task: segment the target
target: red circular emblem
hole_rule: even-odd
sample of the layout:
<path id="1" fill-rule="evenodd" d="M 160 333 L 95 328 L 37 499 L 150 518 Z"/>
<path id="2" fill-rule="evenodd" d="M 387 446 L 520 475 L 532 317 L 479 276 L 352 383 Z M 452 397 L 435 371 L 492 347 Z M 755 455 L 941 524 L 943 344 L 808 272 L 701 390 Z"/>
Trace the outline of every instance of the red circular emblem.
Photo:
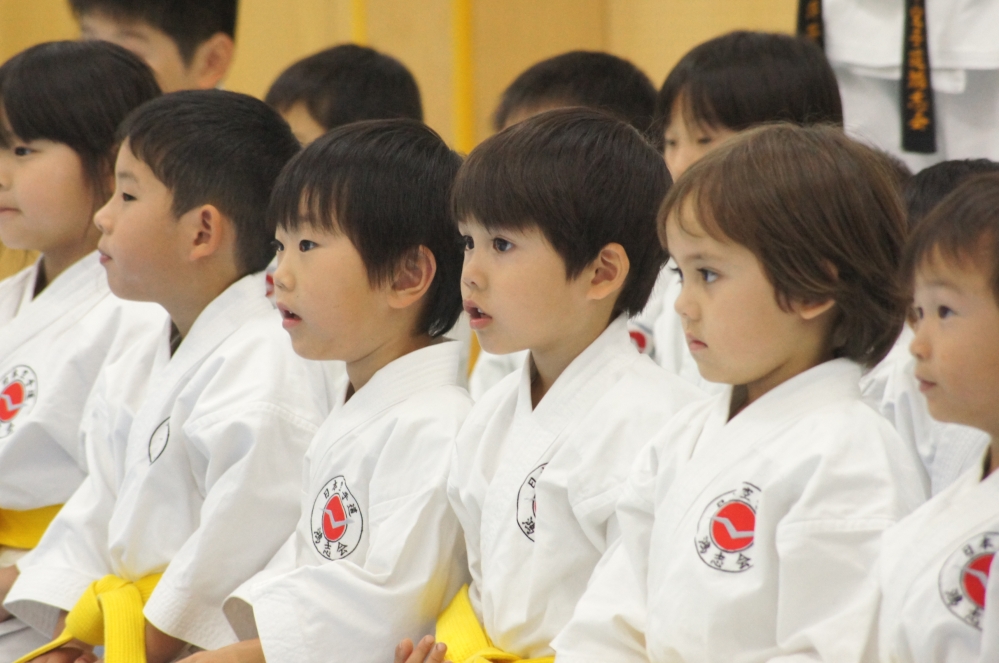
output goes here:
<path id="1" fill-rule="evenodd" d="M 730 501 L 720 507 L 711 520 L 711 536 L 716 546 L 722 550 L 729 553 L 742 551 L 750 547 L 754 542 L 755 519 L 755 513 L 749 505 L 741 501 Z"/>
<path id="2" fill-rule="evenodd" d="M 639 351 L 643 353 L 645 352 L 648 343 L 646 335 L 642 332 L 637 330 L 630 330 L 629 334 L 631 339 Z"/>
<path id="3" fill-rule="evenodd" d="M 8 422 L 16 417 L 24 402 L 25 393 L 23 384 L 19 381 L 14 381 L 0 392 L 0 421 L 4 422 Z"/>
<path id="4" fill-rule="evenodd" d="M 339 540 L 344 534 L 347 528 L 347 521 L 346 512 L 339 494 L 334 494 L 325 505 L 322 523 L 324 537 L 330 541 L 335 542 Z"/>
<path id="5" fill-rule="evenodd" d="M 961 582 L 966 595 L 977 606 L 984 609 L 985 605 L 986 589 L 988 582 L 990 567 L 995 553 L 985 553 L 975 557 L 966 564 L 961 573 Z"/>

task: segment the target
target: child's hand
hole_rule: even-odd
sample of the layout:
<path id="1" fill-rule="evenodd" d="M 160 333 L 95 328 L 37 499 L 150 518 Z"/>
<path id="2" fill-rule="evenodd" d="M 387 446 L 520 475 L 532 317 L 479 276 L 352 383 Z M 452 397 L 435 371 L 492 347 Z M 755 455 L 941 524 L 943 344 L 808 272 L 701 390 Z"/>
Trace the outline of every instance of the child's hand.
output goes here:
<path id="1" fill-rule="evenodd" d="M 179 663 L 266 663 L 259 638 L 241 642 L 213 651 L 200 652 L 184 659 Z"/>
<path id="2" fill-rule="evenodd" d="M 394 663 L 447 663 L 444 658 L 447 648 L 446 644 L 442 643 L 435 644 L 434 636 L 427 635 L 414 647 L 410 639 L 404 639 L 396 648 Z"/>
<path id="3" fill-rule="evenodd" d="M 10 619 L 13 616 L 1 606 L 11 587 L 18 576 L 18 572 L 17 567 L 12 565 L 7 567 L 0 567 L 0 622 Z"/>
<path id="4" fill-rule="evenodd" d="M 93 653 L 71 646 L 64 646 L 32 659 L 32 663 L 95 663 L 98 659 Z"/>

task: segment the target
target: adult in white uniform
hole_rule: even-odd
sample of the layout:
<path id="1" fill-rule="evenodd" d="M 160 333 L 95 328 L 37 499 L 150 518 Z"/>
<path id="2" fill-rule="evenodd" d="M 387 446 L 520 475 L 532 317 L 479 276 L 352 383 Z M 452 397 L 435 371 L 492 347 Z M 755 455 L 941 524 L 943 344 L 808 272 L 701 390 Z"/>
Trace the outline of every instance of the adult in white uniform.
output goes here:
<path id="1" fill-rule="evenodd" d="M 822 8 L 825 31 L 825 50 L 839 81 L 847 133 L 899 157 L 915 172 L 942 160 L 982 157 L 999 160 L 999 46 L 994 36 L 994 27 L 999 24 L 999 3 L 973 0 L 929 0 L 925 3 L 928 49 L 935 109 L 937 151 L 931 154 L 904 152 L 901 147 L 902 126 L 900 81 L 902 72 L 906 0 L 824 0 Z"/>

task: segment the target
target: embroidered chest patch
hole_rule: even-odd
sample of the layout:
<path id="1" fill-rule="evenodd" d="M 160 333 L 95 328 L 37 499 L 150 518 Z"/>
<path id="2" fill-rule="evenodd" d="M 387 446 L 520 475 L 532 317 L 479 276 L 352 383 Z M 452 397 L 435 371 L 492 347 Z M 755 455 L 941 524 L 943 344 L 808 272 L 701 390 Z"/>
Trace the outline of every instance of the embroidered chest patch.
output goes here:
<path id="1" fill-rule="evenodd" d="M 740 573 L 753 567 L 752 549 L 755 537 L 756 513 L 761 492 L 761 488 L 744 481 L 739 488 L 720 495 L 709 503 L 699 520 L 695 542 L 695 548 L 702 561 L 710 567 L 723 572 Z"/>
<path id="2" fill-rule="evenodd" d="M 537 514 L 536 491 L 537 483 L 547 463 L 543 463 L 530 472 L 518 491 L 517 502 L 517 522 L 521 530 L 529 540 L 534 541 Z"/>
<path id="3" fill-rule="evenodd" d="M 968 540 L 948 557 L 941 569 L 938 582 L 940 595 L 944 603 L 953 614 L 972 627 L 981 630 L 980 622 L 984 609 L 990 567 L 999 541 L 999 532 L 984 532 Z"/>
<path id="4" fill-rule="evenodd" d="M 148 456 L 151 463 L 155 462 L 162 454 L 166 448 L 170 437 L 170 432 L 169 417 L 157 426 L 150 438 L 148 446 Z"/>
<path id="5" fill-rule="evenodd" d="M 33 407 L 37 399 L 38 389 L 37 378 L 34 372 L 29 366 L 20 365 L 11 369 L 0 378 L 0 439 L 7 437 L 14 432 L 15 421 L 19 416 L 23 419 Z"/>
<path id="6" fill-rule="evenodd" d="M 633 344 L 641 354 L 651 355 L 654 350 L 654 337 L 652 331 L 645 326 L 630 320 L 628 327 L 629 335 Z"/>
<path id="7" fill-rule="evenodd" d="M 333 478 L 323 486 L 315 500 L 311 518 L 312 537 L 313 543 L 318 553 L 327 560 L 338 560 L 344 558 L 353 552 L 360 541 L 363 530 L 363 518 L 358 503 L 350 491 L 342 475 Z"/>

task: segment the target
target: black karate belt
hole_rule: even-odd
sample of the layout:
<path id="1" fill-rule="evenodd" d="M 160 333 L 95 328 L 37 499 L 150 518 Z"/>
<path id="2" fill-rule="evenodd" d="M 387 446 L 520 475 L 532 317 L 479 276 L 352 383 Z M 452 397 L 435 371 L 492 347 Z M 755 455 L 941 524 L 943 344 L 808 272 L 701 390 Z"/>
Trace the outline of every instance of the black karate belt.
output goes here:
<path id="1" fill-rule="evenodd" d="M 936 128 L 928 40 L 925 0 L 906 0 L 901 90 L 901 108 L 903 121 L 902 136 L 902 147 L 904 151 L 920 153 L 936 153 Z"/>
<path id="2" fill-rule="evenodd" d="M 824 33 L 822 4 L 821 0 L 799 0 L 798 8 L 797 35 L 812 41 L 824 50 Z"/>

